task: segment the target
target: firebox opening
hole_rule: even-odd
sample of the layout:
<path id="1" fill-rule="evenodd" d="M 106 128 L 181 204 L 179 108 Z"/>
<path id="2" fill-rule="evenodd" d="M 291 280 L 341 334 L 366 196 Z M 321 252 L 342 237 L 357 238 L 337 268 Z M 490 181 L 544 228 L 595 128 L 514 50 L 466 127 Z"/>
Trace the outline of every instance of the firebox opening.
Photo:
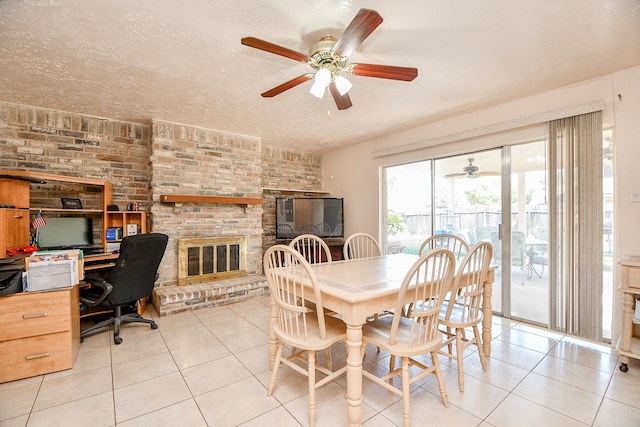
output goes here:
<path id="1" fill-rule="evenodd" d="M 180 285 L 245 276 L 246 272 L 246 238 L 242 235 L 232 237 L 180 239 L 178 243 L 179 259 L 178 279 Z"/>

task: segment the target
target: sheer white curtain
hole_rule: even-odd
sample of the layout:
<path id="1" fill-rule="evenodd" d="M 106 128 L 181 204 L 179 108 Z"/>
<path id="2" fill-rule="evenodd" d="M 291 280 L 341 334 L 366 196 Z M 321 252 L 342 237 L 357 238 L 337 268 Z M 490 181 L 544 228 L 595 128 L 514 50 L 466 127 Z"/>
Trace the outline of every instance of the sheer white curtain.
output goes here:
<path id="1" fill-rule="evenodd" d="M 550 277 L 551 295 L 550 328 L 556 330 L 565 331 L 571 334 L 598 341 L 602 340 L 603 224 L 602 161 L 602 119 L 601 110 L 591 113 L 550 121 L 548 126 L 550 174 L 549 181 L 550 207 Z"/>

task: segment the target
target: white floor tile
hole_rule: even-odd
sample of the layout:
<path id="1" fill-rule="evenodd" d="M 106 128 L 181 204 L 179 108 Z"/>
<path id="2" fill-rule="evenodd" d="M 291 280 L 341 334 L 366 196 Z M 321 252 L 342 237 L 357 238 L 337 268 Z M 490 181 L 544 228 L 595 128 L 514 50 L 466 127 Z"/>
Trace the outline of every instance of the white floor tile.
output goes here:
<path id="1" fill-rule="evenodd" d="M 4 425 L 5 421 L 12 418 L 23 415 L 28 415 L 32 408 L 38 394 L 42 377 L 38 377 L 40 380 L 36 382 L 25 380 L 11 382 L 0 385 L 0 425 Z M 19 387 L 15 385 L 24 381 L 28 381 Z"/>
<path id="2" fill-rule="evenodd" d="M 166 332 L 162 331 L 162 336 L 169 350 L 172 351 L 191 346 L 218 340 L 216 338 L 213 334 L 206 326 L 202 325 L 201 326 L 187 329 L 183 331 Z"/>
<path id="3" fill-rule="evenodd" d="M 635 427 L 640 426 L 640 409 L 623 404 L 607 398 L 605 398 L 602 403 L 592 427 L 608 427 L 612 426 L 619 427 Z"/>
<path id="4" fill-rule="evenodd" d="M 191 392 L 195 397 L 205 393 L 228 385 L 238 381 L 252 376 L 251 372 L 233 355 L 228 356 L 182 370 L 182 374 Z"/>
<path id="5" fill-rule="evenodd" d="M 279 407 L 239 425 L 239 427 L 263 427 L 267 426 L 290 427 L 299 427 L 300 424 L 284 407 L 280 406 Z"/>
<path id="6" fill-rule="evenodd" d="M 144 358 L 137 359 L 129 362 L 114 365 L 112 369 L 113 379 L 113 387 L 116 389 L 147 380 L 154 377 L 163 376 L 170 373 L 178 372 L 178 368 L 174 360 L 169 352 L 164 352 L 159 354 Z"/>
<path id="7" fill-rule="evenodd" d="M 139 382 L 126 387 L 114 390 L 116 417 L 116 423 L 123 422 L 191 398 L 193 398 L 181 374 L 179 373 L 173 373 L 160 377 L 153 378 L 143 382 Z"/>
<path id="8" fill-rule="evenodd" d="M 308 387 L 306 377 L 286 367 L 280 367 L 273 396 L 266 396 L 271 373 L 268 367 L 270 299 L 266 297 L 247 302 L 160 317 L 151 309 L 145 315 L 156 317 L 160 329 L 152 330 L 145 325 L 125 325 L 122 345 L 115 345 L 109 327 L 85 338 L 73 369 L 12 382 L 0 384 L 0 427 L 27 427 L 88 425 L 92 427 L 177 425 L 191 427 L 220 426 L 308 426 Z M 411 386 L 411 424 L 455 427 L 528 427 L 533 426 L 586 427 L 640 427 L 640 361 L 631 359 L 627 373 L 620 372 L 618 356 L 611 347 L 552 332 L 512 320 L 493 317 L 492 353 L 485 373 L 476 354 L 471 349 L 464 360 L 465 392 L 458 392 L 457 362 L 440 357 L 450 407 L 443 406 L 434 378 L 430 376 Z M 400 397 L 364 378 L 363 423 L 364 427 L 389 427 L 402 425 L 402 401 Z M 319 426 L 347 425 L 346 380 L 344 376 L 316 390 L 318 406 L 315 424 Z M 364 363 L 366 369 L 382 376 L 388 368 L 389 355 L 369 347 Z M 334 369 L 346 363 L 346 350 L 340 342 L 332 348 Z M 324 354 L 319 354 L 319 361 L 324 361 Z"/>
<path id="9" fill-rule="evenodd" d="M 551 356 L 548 356 L 540 362 L 533 371 L 534 372 L 545 376 L 599 395 L 603 396 L 609 384 L 611 376 L 612 375 L 594 368 L 581 365 Z"/>
<path id="10" fill-rule="evenodd" d="M 107 367 L 97 369 L 59 378 L 52 379 L 48 381 L 43 381 L 34 405 L 33 410 L 38 411 L 54 406 L 110 391 L 113 390 L 111 369 Z"/>
<path id="11" fill-rule="evenodd" d="M 454 405 L 465 410 L 478 418 L 483 419 L 491 413 L 507 396 L 508 392 L 502 389 L 468 375 L 465 375 L 464 388 L 463 392 L 459 392 L 458 376 L 457 371 L 452 369 L 443 374 L 447 394 L 450 405 Z M 423 387 L 438 397 L 440 396 L 437 382 L 433 381 Z"/>
<path id="12" fill-rule="evenodd" d="M 584 427 L 588 425 L 580 422 L 567 416 L 511 393 L 498 407 L 495 411 L 490 414 L 485 421 L 490 425 L 496 427 L 521 427 L 542 426 L 565 427 Z"/>
<path id="13" fill-rule="evenodd" d="M 171 353 L 179 369 L 185 369 L 230 355 L 232 353 L 218 340 L 217 339 L 187 347 L 183 347 L 172 351 Z"/>
<path id="14" fill-rule="evenodd" d="M 146 427 L 169 426 L 192 427 L 207 427 L 206 423 L 193 399 L 189 399 L 140 416 L 124 422 L 118 423 L 118 427 Z"/>
<path id="15" fill-rule="evenodd" d="M 75 400 L 39 411 L 32 412 L 29 418 L 28 427 L 48 427 L 56 424 L 54 420 L 64 420 L 63 424 L 57 424 L 67 427 L 83 427 L 87 426 L 96 427 L 109 427 L 115 425 L 115 419 L 113 399 L 113 393 L 109 391 L 104 393 Z"/>
<path id="16" fill-rule="evenodd" d="M 513 392 L 514 394 L 586 424 L 590 425 L 594 420 L 603 397 L 602 396 L 544 376 L 531 372 Z"/>
<path id="17" fill-rule="evenodd" d="M 273 397 L 268 397 L 265 388 L 255 378 L 250 377 L 196 397 L 195 398 L 199 408 L 209 426 L 236 426 L 262 415 L 280 406 L 279 402 Z"/>

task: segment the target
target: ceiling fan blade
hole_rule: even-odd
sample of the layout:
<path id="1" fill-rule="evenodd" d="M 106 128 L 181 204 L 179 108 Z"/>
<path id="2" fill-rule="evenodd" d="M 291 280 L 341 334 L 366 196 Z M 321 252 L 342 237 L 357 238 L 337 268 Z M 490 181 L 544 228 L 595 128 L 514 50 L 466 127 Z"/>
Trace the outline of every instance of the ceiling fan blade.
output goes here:
<path id="1" fill-rule="evenodd" d="M 252 37 L 245 37 L 241 39 L 241 43 L 244 45 L 289 58 L 300 62 L 307 63 L 309 59 L 308 55 L 271 43 L 263 40 Z"/>
<path id="2" fill-rule="evenodd" d="M 499 176 L 501 175 L 500 172 L 490 171 L 486 171 L 484 172 L 479 172 L 475 173 L 478 175 L 485 176 Z"/>
<path id="3" fill-rule="evenodd" d="M 444 178 L 448 178 L 446 179 L 460 177 L 465 177 L 468 175 L 465 173 L 454 173 L 445 175 L 444 174 Z"/>
<path id="4" fill-rule="evenodd" d="M 313 74 L 304 74 L 288 81 L 265 92 L 260 95 L 266 97 L 273 97 L 285 91 L 303 83 L 313 78 Z"/>
<path id="5" fill-rule="evenodd" d="M 383 21 L 382 17 L 374 10 L 362 8 L 350 23 L 333 47 L 334 54 L 341 57 L 349 57 L 358 47 Z"/>
<path id="6" fill-rule="evenodd" d="M 346 71 L 349 73 L 358 76 L 374 77 L 379 78 L 392 79 L 406 81 L 411 81 L 417 77 L 419 71 L 415 68 L 372 64 L 351 64 Z"/>
<path id="7" fill-rule="evenodd" d="M 349 108 L 353 105 L 347 93 L 340 95 L 335 82 L 331 82 L 329 87 L 332 95 L 337 106 L 338 110 L 344 110 Z"/>

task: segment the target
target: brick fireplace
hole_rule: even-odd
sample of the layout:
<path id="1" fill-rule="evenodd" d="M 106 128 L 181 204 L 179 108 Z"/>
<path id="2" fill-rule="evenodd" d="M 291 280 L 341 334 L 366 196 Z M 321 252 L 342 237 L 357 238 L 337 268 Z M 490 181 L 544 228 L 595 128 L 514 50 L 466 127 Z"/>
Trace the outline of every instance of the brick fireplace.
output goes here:
<path id="1" fill-rule="evenodd" d="M 234 302 L 267 294 L 267 285 L 262 273 L 262 204 L 242 203 L 243 198 L 262 198 L 261 167 L 261 139 L 171 123 L 154 121 L 151 132 L 151 189 L 152 193 L 151 216 L 151 230 L 169 235 L 170 239 L 159 271 L 160 277 L 154 292 L 154 305 L 161 315 Z M 163 202 L 161 196 L 203 196 L 200 202 Z M 215 200 L 208 200 L 206 196 L 232 197 L 233 203 L 219 203 Z"/>
<path id="2" fill-rule="evenodd" d="M 322 154 L 264 146 L 260 138 L 156 120 L 142 124 L 24 105 L 8 103 L 0 100 L 0 151 L 3 167 L 65 175 L 109 180 L 113 185 L 113 203 L 123 211 L 129 203 L 135 202 L 148 213 L 148 231 L 167 233 L 170 238 L 160 270 L 153 303 L 161 315 L 239 301 L 266 294 L 267 285 L 262 274 L 262 255 L 265 249 L 275 243 L 275 197 L 282 195 L 297 197 L 322 189 Z M 239 235 L 246 237 L 246 273 L 245 277 L 223 278 L 180 286 L 178 282 L 178 240 L 194 238 L 225 238 Z M 261 204 L 225 203 L 170 203 L 161 201 L 160 196 L 181 194 L 260 199 Z"/>

